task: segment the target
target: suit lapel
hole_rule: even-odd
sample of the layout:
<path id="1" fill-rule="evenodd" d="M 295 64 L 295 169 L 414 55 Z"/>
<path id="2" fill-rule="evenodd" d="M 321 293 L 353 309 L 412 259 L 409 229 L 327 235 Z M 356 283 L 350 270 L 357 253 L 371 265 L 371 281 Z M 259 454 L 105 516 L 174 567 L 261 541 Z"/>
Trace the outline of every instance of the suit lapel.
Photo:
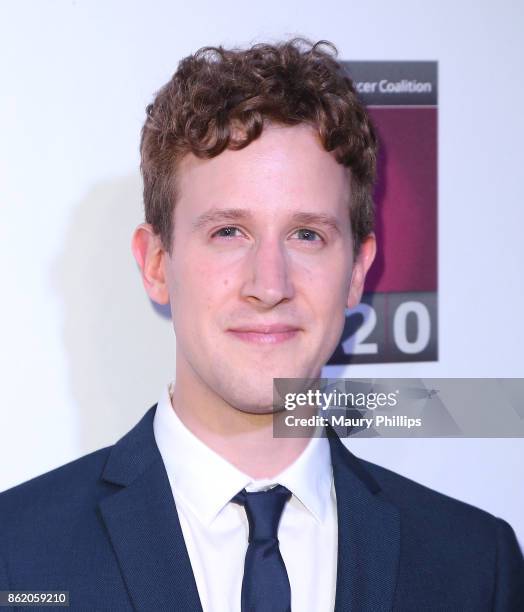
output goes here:
<path id="1" fill-rule="evenodd" d="M 335 612 L 375 612 L 388 611 L 393 608 L 393 599 L 397 576 L 400 550 L 400 518 L 398 509 L 385 499 L 380 487 L 363 465 L 343 444 L 334 430 L 328 425 L 326 430 L 330 445 L 337 502 L 338 524 L 338 558 Z"/>
<path id="2" fill-rule="evenodd" d="M 122 487 L 115 493 L 105 498 L 98 504 L 134 606 L 139 611 L 182 609 L 188 612 L 201 612 L 202 608 L 168 478 L 153 435 L 153 420 L 156 404 L 146 414 L 139 423 L 114 446 L 106 464 L 103 475 L 103 480 Z"/>

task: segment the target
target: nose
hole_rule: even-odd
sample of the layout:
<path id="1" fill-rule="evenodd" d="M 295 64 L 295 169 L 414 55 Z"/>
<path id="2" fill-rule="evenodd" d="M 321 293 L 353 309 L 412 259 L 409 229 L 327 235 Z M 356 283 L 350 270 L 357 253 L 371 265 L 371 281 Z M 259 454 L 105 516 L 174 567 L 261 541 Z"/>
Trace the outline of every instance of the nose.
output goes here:
<path id="1" fill-rule="evenodd" d="M 241 289 L 241 296 L 251 302 L 269 308 L 276 305 L 282 301 L 291 299 L 295 293 L 290 273 L 290 265 L 289 258 L 284 246 L 275 238 L 269 238 L 259 242 L 246 259 L 245 280 Z"/>

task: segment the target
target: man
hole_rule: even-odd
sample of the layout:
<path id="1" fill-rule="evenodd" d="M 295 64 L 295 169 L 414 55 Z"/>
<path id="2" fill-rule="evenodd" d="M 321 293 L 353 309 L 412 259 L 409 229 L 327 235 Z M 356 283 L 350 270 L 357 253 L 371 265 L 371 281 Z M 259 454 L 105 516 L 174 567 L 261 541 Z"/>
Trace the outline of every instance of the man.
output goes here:
<path id="1" fill-rule="evenodd" d="M 329 427 L 324 438 L 273 438 L 273 421 L 283 417 L 273 406 L 273 378 L 316 378 L 333 352 L 342 334 L 345 308 L 357 305 L 376 249 L 371 194 L 375 171 L 377 138 L 349 80 L 325 47 L 296 40 L 276 45 L 258 45 L 246 50 L 204 49 L 185 59 L 148 108 L 141 145 L 146 221 L 134 232 L 132 248 L 150 299 L 170 306 L 176 338 L 176 380 L 129 434 L 116 443 L 0 495 L 1 543 L 0 590 L 69 590 L 71 607 L 84 610 L 359 611 L 482 610 L 515 611 L 524 609 L 524 563 L 512 528 L 504 521 L 353 456 Z"/>

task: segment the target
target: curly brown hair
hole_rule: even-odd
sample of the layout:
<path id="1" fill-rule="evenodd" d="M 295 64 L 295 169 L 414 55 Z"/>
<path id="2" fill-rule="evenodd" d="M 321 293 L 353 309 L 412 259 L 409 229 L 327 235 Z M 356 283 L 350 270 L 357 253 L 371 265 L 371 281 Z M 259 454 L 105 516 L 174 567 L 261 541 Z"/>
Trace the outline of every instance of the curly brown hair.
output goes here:
<path id="1" fill-rule="evenodd" d="M 266 122 L 290 126 L 305 123 L 315 128 L 326 151 L 333 153 L 337 161 L 350 169 L 351 195 L 349 210 L 354 242 L 354 253 L 358 253 L 362 239 L 372 231 L 374 224 L 374 208 L 372 193 L 376 172 L 377 141 L 375 131 L 364 108 L 360 102 L 351 81 L 335 58 L 338 53 L 336 47 L 328 41 L 311 42 L 302 37 L 273 45 L 259 42 L 247 50 L 205 47 L 180 61 L 176 73 L 157 93 L 152 103 L 147 106 L 147 116 L 141 135 L 141 168 L 144 184 L 145 219 L 160 237 L 163 247 L 170 253 L 172 249 L 173 214 L 176 198 L 176 164 L 189 152 L 200 158 L 211 158 L 218 155 L 227 148 L 237 150 L 247 146 L 260 135 Z"/>

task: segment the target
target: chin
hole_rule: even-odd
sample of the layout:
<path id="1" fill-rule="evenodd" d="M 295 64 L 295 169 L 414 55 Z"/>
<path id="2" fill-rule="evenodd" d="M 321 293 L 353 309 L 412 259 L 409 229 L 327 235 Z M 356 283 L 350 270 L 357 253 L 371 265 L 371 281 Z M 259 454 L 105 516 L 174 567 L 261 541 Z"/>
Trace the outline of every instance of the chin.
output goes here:
<path id="1" fill-rule="evenodd" d="M 272 405 L 269 406 L 265 405 L 259 406 L 247 405 L 239 406 L 235 405 L 234 408 L 240 412 L 247 414 L 256 415 L 270 415 L 274 413 L 280 411 L 275 409 Z"/>
<path id="2" fill-rule="evenodd" d="M 255 381 L 256 385 L 269 380 L 271 384 L 273 378 L 301 378 L 310 377 L 310 373 L 316 370 L 312 365 L 303 362 L 299 362 L 297 354 L 291 355 L 275 355 L 267 354 L 262 358 L 258 358 L 251 362 L 245 360 L 239 361 L 236 365 L 231 364 L 231 367 L 235 367 L 235 372 L 240 373 L 239 377 L 245 385 L 245 381 Z"/>
<path id="3" fill-rule="evenodd" d="M 249 389 L 244 388 L 238 393 L 231 393 L 228 403 L 237 409 L 243 412 L 260 414 L 273 412 L 273 384 L 271 380 L 270 386 L 263 389 L 259 388 L 252 391 L 251 393 Z"/>
<path id="4" fill-rule="evenodd" d="M 269 414 L 281 409 L 276 409 L 274 405 L 274 379 L 284 378 L 297 379 L 304 379 L 313 378 L 314 369 L 299 368 L 295 366 L 287 368 L 266 366 L 262 372 L 260 368 L 243 368 L 231 369 L 235 374 L 221 377 L 222 396 L 230 405 L 242 412 L 254 414 Z"/>

